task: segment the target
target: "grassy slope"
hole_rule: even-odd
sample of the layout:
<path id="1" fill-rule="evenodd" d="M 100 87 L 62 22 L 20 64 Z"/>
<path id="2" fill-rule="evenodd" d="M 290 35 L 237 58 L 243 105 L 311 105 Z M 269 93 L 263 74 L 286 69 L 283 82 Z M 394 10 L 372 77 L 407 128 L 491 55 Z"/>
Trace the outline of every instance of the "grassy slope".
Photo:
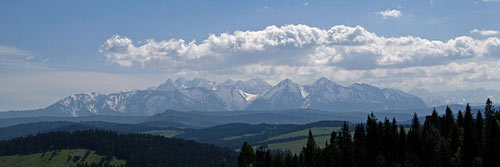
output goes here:
<path id="1" fill-rule="evenodd" d="M 157 135 L 170 138 L 179 135 L 183 134 L 184 132 L 180 130 L 154 130 L 152 131 L 148 131 L 143 133 L 148 134 Z"/>
<path id="2" fill-rule="evenodd" d="M 269 144 L 268 147 L 269 149 L 273 150 L 288 150 L 292 152 L 293 153 L 299 153 L 301 152 L 303 147 L 305 146 L 307 142 L 307 138 L 303 139 L 302 139 L 285 142 Z M 330 135 L 326 135 L 322 136 L 315 136 L 315 140 L 319 147 L 320 146 L 321 148 L 325 147 L 325 143 L 330 140 Z"/>
<path id="3" fill-rule="evenodd" d="M 265 141 L 269 141 L 287 138 L 298 137 L 303 136 L 307 137 L 308 135 L 308 131 L 311 130 L 314 136 L 315 135 L 329 135 L 333 132 L 331 131 L 336 131 L 340 130 L 340 127 L 312 127 L 314 128 L 300 130 L 295 132 L 284 134 L 274 137 L 268 139 Z"/>
<path id="4" fill-rule="evenodd" d="M 250 137 L 255 136 L 260 134 L 255 133 L 251 133 L 249 134 L 245 134 L 238 136 L 224 137 L 223 140 L 231 140 L 243 138 L 248 137 Z"/>
<path id="5" fill-rule="evenodd" d="M 311 130 L 316 139 L 316 141 L 320 147 L 324 146 L 326 141 L 329 141 L 331 132 L 340 130 L 340 127 L 314 127 L 310 128 L 304 129 L 298 131 L 282 134 L 262 141 L 264 142 L 268 142 L 267 147 L 271 149 L 289 150 L 295 153 L 299 153 L 306 142 L 309 129 Z M 156 131 L 145 132 L 151 134 L 160 135 L 166 137 L 174 137 L 183 133 L 182 131 L 170 130 L 160 130 Z M 258 134 L 252 133 L 250 134 L 239 135 L 237 136 L 223 137 L 220 139 L 227 141 L 231 140 L 240 139 L 257 135 Z M 286 140 L 289 138 L 294 138 L 296 139 Z M 258 145 L 254 147 L 259 147 Z M 272 141 L 276 141 L 275 143 Z"/>
<path id="6" fill-rule="evenodd" d="M 94 151 L 82 149 L 66 149 L 64 150 L 60 150 L 34 154 L 26 155 L 20 155 L 0 156 L 0 167 L 62 167 L 73 166 L 79 163 L 98 163 L 106 156 L 98 155 Z M 121 165 L 125 165 L 126 161 L 113 158 L 110 162 L 110 165 L 114 166 Z M 86 156 L 84 155 L 89 154 Z"/>
<path id="7" fill-rule="evenodd" d="M 270 149 L 283 150 L 288 150 L 294 153 L 299 153 L 302 149 L 302 147 L 306 145 L 307 139 L 308 138 L 302 138 L 304 139 L 300 139 L 291 141 L 283 142 L 268 144 L 268 148 Z M 336 131 L 340 130 L 340 127 L 313 127 L 315 128 L 310 128 L 310 129 L 315 137 L 315 140 L 318 145 L 322 148 L 324 147 L 326 142 L 330 140 L 330 135 L 332 131 Z M 307 137 L 308 135 L 309 129 L 306 129 L 299 131 L 285 134 L 281 135 L 268 139 L 268 141 L 294 137 Z"/>

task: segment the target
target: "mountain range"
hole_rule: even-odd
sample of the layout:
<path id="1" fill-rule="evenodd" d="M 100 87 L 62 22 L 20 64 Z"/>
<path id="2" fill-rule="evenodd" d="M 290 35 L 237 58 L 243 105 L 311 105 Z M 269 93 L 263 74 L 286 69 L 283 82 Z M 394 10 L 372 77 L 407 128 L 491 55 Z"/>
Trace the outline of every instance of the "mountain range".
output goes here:
<path id="1" fill-rule="evenodd" d="M 468 103 L 473 106 L 481 106 L 485 104 L 487 97 L 494 102 L 500 101 L 500 92 L 496 91 L 492 89 L 479 88 L 475 89 L 465 90 L 443 91 L 431 92 L 425 89 L 419 89 L 415 88 L 411 90 L 410 89 L 409 93 L 417 96 L 425 102 L 427 106 L 432 107 L 453 104 L 457 104 L 464 105 Z"/>
<path id="2" fill-rule="evenodd" d="M 144 90 L 134 90 L 108 94 L 90 93 L 82 93 L 69 96 L 47 107 L 34 110 L 2 112 L 0 117 L 39 116 L 69 116 L 73 117 L 95 115 L 149 116 L 169 110 L 186 111 L 228 111 L 251 110 L 259 111 L 268 110 L 313 109 L 334 112 L 341 112 L 362 111 L 366 112 L 382 110 L 388 111 L 394 110 L 426 108 L 424 101 L 413 95 L 398 90 L 387 88 L 379 88 L 366 84 L 356 83 L 346 87 L 337 84 L 325 78 L 321 78 L 309 85 L 300 85 L 287 78 L 273 86 L 257 78 L 246 81 L 238 81 L 228 80 L 218 83 L 200 78 L 189 80 L 179 78 L 175 80 L 170 79 L 156 87 Z"/>

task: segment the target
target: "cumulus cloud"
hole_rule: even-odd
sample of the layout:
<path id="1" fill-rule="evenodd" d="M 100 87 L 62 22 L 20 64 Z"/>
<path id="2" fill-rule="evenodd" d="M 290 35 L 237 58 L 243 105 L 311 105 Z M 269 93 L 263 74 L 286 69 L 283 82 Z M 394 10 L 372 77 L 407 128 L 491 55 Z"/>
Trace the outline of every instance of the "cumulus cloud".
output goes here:
<path id="1" fill-rule="evenodd" d="M 499 33 L 498 31 L 492 30 L 482 30 L 474 29 L 470 31 L 470 33 L 475 34 L 479 34 L 483 36 L 491 36 L 498 35 Z"/>
<path id="2" fill-rule="evenodd" d="M 379 36 L 360 26 L 353 27 L 338 25 L 327 30 L 303 25 L 288 25 L 280 27 L 271 26 L 259 31 L 237 31 L 233 33 L 224 33 L 217 35 L 212 34 L 206 39 L 199 43 L 195 41 L 187 42 L 181 39 L 174 39 L 163 41 L 148 40 L 141 45 L 135 45 L 131 39 L 117 35 L 110 38 L 101 46 L 100 51 L 106 56 L 107 60 L 125 67 L 131 67 L 135 62 L 145 67 L 149 64 L 154 64 L 168 71 L 193 70 L 213 70 L 223 68 L 229 68 L 257 64 L 262 65 L 315 66 L 334 66 L 346 69 L 362 69 L 385 68 L 438 65 L 447 63 L 451 61 L 479 57 L 498 57 L 500 50 L 500 39 L 493 37 L 481 40 L 466 36 L 461 36 L 445 41 L 431 40 L 412 36 L 390 37 Z"/>
<path id="3" fill-rule="evenodd" d="M 304 83 L 309 82 L 320 77 L 326 77 L 340 83 L 366 82 L 383 87 L 410 88 L 434 85 L 461 86 L 486 80 L 493 81 L 500 81 L 500 61 L 500 39 L 496 37 L 491 37 L 484 39 L 477 39 L 467 36 L 460 36 L 445 41 L 427 39 L 413 36 L 389 37 L 380 36 L 360 26 L 351 27 L 342 25 L 334 26 L 329 29 L 324 29 L 302 25 L 286 25 L 281 27 L 270 26 L 262 30 L 254 31 L 236 31 L 232 33 L 212 34 L 206 39 L 199 42 L 180 39 L 172 39 L 164 41 L 158 41 L 151 39 L 138 44 L 131 39 L 117 35 L 110 38 L 100 47 L 100 51 L 109 62 L 125 67 L 140 65 L 144 68 L 154 67 L 159 68 L 171 74 L 227 79 L 232 78 L 241 79 L 257 77 L 273 82 L 288 78 Z"/>
<path id="4" fill-rule="evenodd" d="M 400 18 L 402 15 L 401 11 L 393 9 L 391 10 L 392 9 L 389 9 L 375 13 L 378 15 L 382 16 L 383 19 L 394 18 Z"/>

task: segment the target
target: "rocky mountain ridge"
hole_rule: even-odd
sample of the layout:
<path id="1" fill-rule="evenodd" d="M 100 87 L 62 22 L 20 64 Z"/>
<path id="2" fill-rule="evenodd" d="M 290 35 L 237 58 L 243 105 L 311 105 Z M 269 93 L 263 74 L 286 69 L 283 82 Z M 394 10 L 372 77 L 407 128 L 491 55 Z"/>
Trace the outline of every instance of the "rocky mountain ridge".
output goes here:
<path id="1" fill-rule="evenodd" d="M 238 81 L 228 80 L 218 83 L 200 78 L 189 80 L 179 78 L 175 80 L 169 79 L 164 83 L 152 89 L 127 91 L 109 94 L 86 93 L 71 95 L 45 108 L 21 112 L 52 116 L 71 116 L 75 117 L 93 115 L 123 115 L 150 116 L 167 110 L 190 111 L 227 111 L 250 110 L 278 110 L 301 109 L 312 109 L 333 112 L 341 112 L 360 111 L 369 112 L 375 110 L 393 110 L 425 108 L 424 102 L 416 96 L 398 90 L 387 88 L 382 89 L 366 84 L 356 83 L 346 87 L 337 84 L 325 78 L 321 78 L 310 85 L 300 85 L 287 78 L 273 86 L 259 79 L 253 79 L 246 81 Z"/>

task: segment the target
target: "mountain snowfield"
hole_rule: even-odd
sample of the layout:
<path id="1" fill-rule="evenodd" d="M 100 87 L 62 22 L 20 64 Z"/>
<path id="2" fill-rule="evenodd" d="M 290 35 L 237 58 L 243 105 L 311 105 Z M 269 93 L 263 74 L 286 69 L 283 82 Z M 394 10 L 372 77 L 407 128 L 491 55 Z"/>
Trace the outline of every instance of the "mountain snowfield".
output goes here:
<path id="1" fill-rule="evenodd" d="M 310 85 L 300 85 L 287 78 L 273 86 L 259 79 L 253 79 L 246 81 L 238 81 L 228 80 L 218 83 L 200 78 L 189 80 L 179 78 L 175 80 L 169 79 L 162 84 L 152 89 L 127 91 L 109 94 L 86 93 L 71 95 L 45 108 L 24 112 L 35 112 L 35 115 L 65 116 L 116 115 L 150 116 L 167 110 L 190 111 L 227 111 L 250 110 L 277 110 L 300 109 L 313 109 L 334 112 L 342 112 L 361 111 L 365 112 L 385 110 L 418 109 L 426 108 L 424 101 L 413 95 L 398 90 L 386 88 L 382 89 L 366 84 L 356 83 L 346 87 L 337 84 L 325 78 L 321 78 Z"/>

